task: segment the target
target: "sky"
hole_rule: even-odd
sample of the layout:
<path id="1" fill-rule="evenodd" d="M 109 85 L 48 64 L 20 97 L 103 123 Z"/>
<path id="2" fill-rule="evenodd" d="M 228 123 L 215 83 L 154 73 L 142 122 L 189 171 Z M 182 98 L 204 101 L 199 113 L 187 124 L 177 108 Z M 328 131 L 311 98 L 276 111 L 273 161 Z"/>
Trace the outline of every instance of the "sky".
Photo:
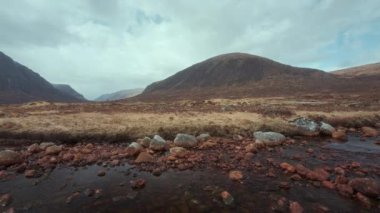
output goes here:
<path id="1" fill-rule="evenodd" d="M 0 0 L 0 50 L 22 64 L 33 70 L 52 83 L 67 83 L 90 100 L 104 94 L 124 89 L 143 88 L 153 82 L 164 79 L 193 64 L 217 55 L 232 52 L 244 52 L 269 58 L 290 65 L 314 68 L 329 71 L 347 67 L 380 62 L 380 0 L 352 0 L 208 0 L 66 0 L 62 1 L 42 0 Z"/>

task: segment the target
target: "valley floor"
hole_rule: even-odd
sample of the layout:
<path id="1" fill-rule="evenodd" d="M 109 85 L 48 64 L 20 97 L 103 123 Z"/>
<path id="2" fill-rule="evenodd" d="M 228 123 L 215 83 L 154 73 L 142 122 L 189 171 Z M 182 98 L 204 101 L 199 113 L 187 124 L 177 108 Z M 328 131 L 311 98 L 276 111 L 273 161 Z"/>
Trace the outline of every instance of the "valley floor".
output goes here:
<path id="1" fill-rule="evenodd" d="M 237 100 L 217 99 L 203 101 L 151 102 L 121 102 L 74 104 L 65 104 L 38 102 L 28 104 L 0 106 L 0 211 L 69 212 L 74 211 L 129 212 L 283 212 L 380 212 L 380 139 L 378 133 L 380 118 L 380 101 L 362 100 L 358 97 L 333 97 L 272 98 L 242 99 Z M 323 121 L 334 126 L 339 134 L 317 136 L 312 132 L 298 128 L 288 122 L 299 117 L 306 117 L 318 122 Z M 254 131 L 271 131 L 283 134 L 288 137 L 279 143 L 271 144 L 260 143 L 253 136 Z M 173 141 L 177 133 L 185 133 L 197 136 L 206 132 L 210 134 L 199 137 L 197 145 L 179 149 Z M 144 137 L 157 135 L 164 137 L 166 145 L 159 150 L 150 146 L 144 146 Z M 365 130 L 360 128 L 364 126 L 373 126 Z M 131 146 L 132 141 L 138 142 Z"/>

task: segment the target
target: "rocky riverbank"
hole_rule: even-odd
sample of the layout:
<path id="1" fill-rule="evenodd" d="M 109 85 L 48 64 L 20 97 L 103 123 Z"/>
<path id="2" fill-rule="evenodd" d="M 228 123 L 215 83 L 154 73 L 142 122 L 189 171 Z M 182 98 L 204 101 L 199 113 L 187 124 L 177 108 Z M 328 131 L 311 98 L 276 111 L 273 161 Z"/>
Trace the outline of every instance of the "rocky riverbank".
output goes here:
<path id="1" fill-rule="evenodd" d="M 57 205 L 69 208 L 76 199 L 86 203 L 83 196 L 106 202 L 130 199 L 137 192 L 143 191 L 151 185 L 160 185 L 162 181 L 172 182 L 167 190 L 174 194 L 175 185 L 190 185 L 189 180 L 176 179 L 190 172 L 207 179 L 203 182 L 191 181 L 196 187 L 203 186 L 208 190 L 198 188 L 192 192 L 197 196 L 204 196 L 205 191 L 212 191 L 212 200 L 220 204 L 200 204 L 202 201 L 185 201 L 188 211 L 204 211 L 201 209 L 219 209 L 242 210 L 242 206 L 257 205 L 257 203 L 246 203 L 245 198 L 240 199 L 241 194 L 253 194 L 246 184 L 258 179 L 268 185 L 258 192 L 271 194 L 273 200 L 262 198 L 269 205 L 256 207 L 265 211 L 276 210 L 298 212 L 345 210 L 345 206 L 335 206 L 328 202 L 324 204 L 325 198 L 314 197 L 312 206 L 309 200 L 300 196 L 295 197 L 288 193 L 294 190 L 303 193 L 321 194 L 351 205 L 353 209 L 379 210 L 380 182 L 380 150 L 373 148 L 367 152 L 366 147 L 380 147 L 377 129 L 367 128 L 357 129 L 340 129 L 332 131 L 332 137 L 320 138 L 307 138 L 303 137 L 287 138 L 279 133 L 269 132 L 257 132 L 251 137 L 235 136 L 231 138 L 212 137 L 207 134 L 202 134 L 197 137 L 185 134 L 178 134 L 174 140 L 166 140 L 157 135 L 152 138 L 143 138 L 131 143 L 107 144 L 80 143 L 72 145 L 58 144 L 49 142 L 35 143 L 25 147 L 21 146 L 10 147 L 0 152 L 1 206 L 6 211 L 44 208 L 48 205 L 44 199 L 41 205 L 18 201 L 18 197 L 23 197 L 14 188 L 16 183 L 29 183 L 33 190 L 38 190 L 48 178 L 57 178 L 57 172 L 63 176 L 58 178 L 65 184 L 67 176 L 74 178 L 86 178 L 91 184 L 85 189 L 81 184 L 71 187 L 71 191 L 57 189 L 53 191 L 41 189 L 52 196 L 57 196 Z M 109 191 L 103 187 L 105 183 L 122 185 L 128 188 L 125 193 Z M 345 137 L 333 137 L 336 131 L 344 132 Z M 212 183 L 217 173 L 220 180 L 217 186 Z M 148 205 L 153 201 L 140 197 L 141 201 Z M 349 143 L 356 145 L 343 149 L 339 148 Z M 172 205 L 169 200 L 163 200 L 163 204 Z M 125 174 L 125 181 L 117 172 Z M 120 183 L 112 183 L 116 177 Z M 123 209 L 130 205 L 124 206 L 118 206 Z M 23 190 L 28 190 L 26 186 Z"/>

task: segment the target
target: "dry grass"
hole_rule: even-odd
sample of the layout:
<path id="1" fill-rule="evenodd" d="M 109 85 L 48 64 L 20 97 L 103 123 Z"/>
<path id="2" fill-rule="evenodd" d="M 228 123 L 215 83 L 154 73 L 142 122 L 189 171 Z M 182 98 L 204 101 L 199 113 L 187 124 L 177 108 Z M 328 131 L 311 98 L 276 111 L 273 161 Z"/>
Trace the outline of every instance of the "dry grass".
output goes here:
<path id="1" fill-rule="evenodd" d="M 86 138 L 90 140 L 112 140 L 116 141 L 132 139 L 159 134 L 169 139 L 173 138 L 175 134 L 180 132 L 194 134 L 206 132 L 216 136 L 231 136 L 235 134 L 248 135 L 257 130 L 282 132 L 288 135 L 299 134 L 287 121 L 302 116 L 325 121 L 337 126 L 357 127 L 367 125 L 371 126 L 380 121 L 380 110 L 358 111 L 345 109 L 344 111 L 327 111 L 325 106 L 327 102 L 320 102 L 312 100 L 295 100 L 280 98 L 262 99 L 241 99 L 237 100 L 215 99 L 203 102 L 189 101 L 182 101 L 174 103 L 108 103 L 103 105 L 95 104 L 88 104 L 74 105 L 39 103 L 5 107 L 1 110 L 6 114 L 0 117 L 0 137 L 17 137 L 47 139 L 63 139 L 70 138 L 74 140 L 81 138 Z M 232 106 L 230 110 L 220 110 L 226 106 Z M 306 103 L 307 107 L 299 108 L 299 105 L 305 106 Z"/>

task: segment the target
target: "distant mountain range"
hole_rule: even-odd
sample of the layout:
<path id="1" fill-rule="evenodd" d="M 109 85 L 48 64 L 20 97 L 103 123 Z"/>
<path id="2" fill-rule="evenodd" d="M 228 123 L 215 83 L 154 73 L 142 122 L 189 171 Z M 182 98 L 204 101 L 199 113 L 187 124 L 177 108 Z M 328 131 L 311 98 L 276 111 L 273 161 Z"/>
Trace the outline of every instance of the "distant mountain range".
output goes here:
<path id="1" fill-rule="evenodd" d="M 136 96 L 137 95 L 141 94 L 144 89 L 140 88 L 136 88 L 138 89 L 129 89 L 118 91 L 114 93 L 106 94 L 102 95 L 99 97 L 94 100 L 96 101 L 112 101 L 124 99 Z"/>
<path id="2" fill-rule="evenodd" d="M 242 53 L 231 53 L 217 56 L 206 60 L 189 67 L 163 80 L 154 83 L 148 86 L 141 95 L 134 98 L 138 100 L 171 99 L 217 98 L 234 98 L 251 97 L 300 95 L 320 93 L 328 94 L 333 93 L 358 94 L 376 93 L 380 87 L 380 82 L 374 78 L 370 79 L 357 78 L 353 79 L 349 79 L 344 75 L 330 73 L 314 69 L 294 67 L 277 62 L 263 57 Z M 370 66 L 369 70 L 374 69 Z"/>
<path id="3" fill-rule="evenodd" d="M 0 53 L 0 104 L 4 104 L 21 103 L 32 101 L 43 101 L 66 102 L 75 102 L 82 101 L 82 99 L 76 97 L 68 94 L 57 89 L 54 86 L 39 75 L 28 68 L 16 62 L 8 56 L 1 52 Z"/>

